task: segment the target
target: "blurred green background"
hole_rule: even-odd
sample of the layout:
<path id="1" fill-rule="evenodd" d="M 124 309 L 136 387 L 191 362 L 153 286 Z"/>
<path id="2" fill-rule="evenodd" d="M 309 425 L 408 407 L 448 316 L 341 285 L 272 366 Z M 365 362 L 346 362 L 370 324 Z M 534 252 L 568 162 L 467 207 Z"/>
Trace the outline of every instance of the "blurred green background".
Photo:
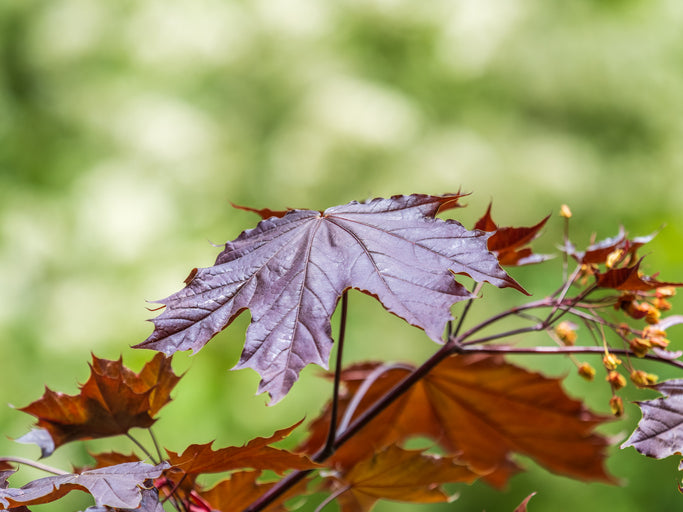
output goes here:
<path id="1" fill-rule="evenodd" d="M 242 1 L 220 0 L 4 0 L 0 8 L 0 404 L 0 454 L 36 458 L 38 449 L 10 441 L 29 430 L 33 418 L 3 405 L 23 406 L 42 395 L 44 385 L 72 394 L 87 379 L 90 354 L 123 360 L 137 371 L 153 354 L 128 348 L 151 333 L 146 302 L 177 291 L 191 267 L 211 265 L 221 244 L 257 222 L 255 215 L 231 209 L 229 202 L 278 209 L 289 206 L 319 209 L 353 200 L 402 193 L 467 191 L 469 207 L 454 213 L 469 228 L 493 199 L 493 215 L 501 224 L 528 225 L 553 212 L 538 251 L 553 252 L 560 239 L 559 205 L 566 202 L 573 209 L 572 232 L 577 245 L 615 234 L 621 223 L 635 236 L 666 226 L 647 248 L 646 273 L 661 271 L 662 279 L 683 280 L 680 252 L 683 244 L 683 4 L 678 0 L 574 0 L 566 3 L 535 0 L 268 0 Z M 186 373 L 155 429 L 163 445 L 175 451 L 214 439 L 217 446 L 240 444 L 314 415 L 331 393 L 318 368 L 307 368 L 289 396 L 275 407 L 264 407 L 264 396 L 254 396 L 259 378 L 250 370 L 228 372 L 238 359 L 249 317 L 245 314 L 194 357 L 177 354 L 174 367 Z M 525 460 L 531 471 L 513 478 L 507 490 L 497 491 L 480 484 L 459 487 L 460 500 L 443 506 L 380 504 L 376 511 L 468 510 L 510 511 L 530 492 L 537 491 L 529 510 L 680 510 L 677 460 L 653 461 L 615 446 L 608 466 L 625 487 L 581 483 L 547 473 Z M 383 359 L 422 361 L 437 347 L 424 335 L 384 312 L 373 300 L 352 292 L 346 360 Z M 567 389 L 601 412 L 608 412 L 606 383 L 580 383 L 567 360 L 529 359 L 524 362 L 555 375 L 569 374 Z M 557 287 L 560 266 L 557 259 L 544 266 L 511 272 L 537 297 Z M 490 288 L 472 315 L 479 318 L 522 300 L 517 293 Z M 85 447 L 79 443 L 61 448 L 45 462 L 64 468 L 89 461 Z M 637 408 L 629 404 L 626 418 L 604 430 L 623 439 L 641 416 Z M 73 511 L 89 506 L 79 495 L 35 510 Z M 90 450 L 130 448 L 118 439 L 87 443 Z M 673 348 L 682 348 L 681 332 L 673 330 Z M 674 374 L 662 367 L 643 366 L 664 376 Z M 23 479 L 44 476 L 23 468 Z M 627 389 L 624 398 L 644 398 Z"/>

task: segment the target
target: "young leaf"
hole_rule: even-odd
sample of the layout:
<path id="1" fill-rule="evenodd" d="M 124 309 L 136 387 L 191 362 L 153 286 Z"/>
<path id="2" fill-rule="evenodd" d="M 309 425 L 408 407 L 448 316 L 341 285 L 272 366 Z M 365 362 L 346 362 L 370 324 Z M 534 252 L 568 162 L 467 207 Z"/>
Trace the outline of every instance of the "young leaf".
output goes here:
<path id="1" fill-rule="evenodd" d="M 647 456 L 660 459 L 671 455 L 683 453 L 683 379 L 665 381 L 652 387 L 664 395 L 664 397 L 646 401 L 636 402 L 641 409 L 643 416 L 635 430 L 627 441 L 622 444 L 621 448 L 632 446 L 639 452 Z"/>
<path id="2" fill-rule="evenodd" d="M 639 270 L 642 258 L 631 267 L 613 268 L 603 273 L 596 273 L 596 283 L 599 287 L 619 290 L 624 291 L 648 291 L 667 286 L 679 287 L 683 286 L 683 283 L 661 282 L 651 277 L 643 275 Z"/>
<path id="3" fill-rule="evenodd" d="M 46 388 L 43 397 L 20 410 L 36 417 L 40 428 L 19 439 L 20 442 L 39 441 L 45 436 L 37 436 L 47 430 L 55 448 L 74 440 L 99 438 L 123 434 L 133 427 L 149 428 L 155 421 L 154 416 L 162 406 L 170 401 L 170 393 L 180 378 L 173 373 L 169 359 L 158 353 L 138 374 L 123 366 L 121 359 L 114 361 L 96 358 L 93 354 L 90 379 L 81 386 L 79 395 L 68 395 Z M 47 444 L 40 444 L 44 456 L 51 453 Z"/>
<path id="4" fill-rule="evenodd" d="M 227 244 L 213 267 L 193 270 L 184 289 L 159 302 L 167 309 L 152 321 L 156 328 L 149 338 L 135 347 L 155 349 L 170 354 L 180 350 L 198 350 L 245 309 L 251 310 L 252 322 L 247 332 L 244 350 L 236 368 L 252 368 L 262 376 L 258 392 L 268 392 L 275 403 L 284 397 L 307 364 L 314 363 L 326 368 L 332 344 L 330 318 L 342 293 L 349 288 L 356 288 L 379 299 L 387 310 L 423 330 L 435 341 L 440 342 L 446 323 L 451 319 L 450 308 L 455 302 L 473 297 L 465 287 L 453 279 L 453 274 L 461 274 L 502 287 L 522 288 L 502 270 L 495 257 L 485 246 L 489 235 L 476 231 L 469 231 L 455 221 L 434 218 L 439 211 L 457 206 L 458 195 L 410 195 L 334 207 L 323 211 L 293 210 L 280 217 L 268 218 Z"/>
<path id="5" fill-rule="evenodd" d="M 418 503 L 433 503 L 449 501 L 450 497 L 440 487 L 442 483 L 462 482 L 471 483 L 479 476 L 460 463 L 455 458 L 424 454 L 422 450 L 405 450 L 392 445 L 377 453 L 372 454 L 335 479 L 338 483 L 331 488 L 336 494 L 342 512 L 368 512 L 379 499 Z"/>
<path id="6" fill-rule="evenodd" d="M 638 249 L 653 239 L 657 233 L 630 239 L 627 238 L 623 227 L 620 227 L 618 234 L 613 237 L 605 239 L 589 246 L 585 251 L 576 251 L 574 247 L 570 245 L 567 248 L 567 252 L 579 263 L 583 265 L 594 265 L 607 263 L 609 257 L 617 251 L 621 251 L 625 254 L 629 254 L 633 258 L 635 258 L 635 254 Z"/>
<path id="7" fill-rule="evenodd" d="M 488 242 L 488 249 L 496 254 L 501 265 L 508 266 L 519 266 L 543 262 L 553 256 L 534 254 L 531 249 L 525 246 L 538 237 L 540 231 L 550 217 L 550 214 L 532 227 L 498 227 L 491 217 L 491 205 L 490 203 L 485 214 L 475 225 L 475 229 L 493 233 Z"/>
<path id="8" fill-rule="evenodd" d="M 626 243 L 626 234 L 622 226 L 620 227 L 619 232 L 616 236 L 600 241 L 587 247 L 585 251 L 576 251 L 573 247 L 569 247 L 568 253 L 581 264 L 587 265 L 594 264 L 604 264 L 607 260 L 608 256 L 616 250 L 624 247 Z"/>
<path id="9" fill-rule="evenodd" d="M 514 452 L 529 456 L 551 471 L 586 480 L 612 481 L 603 465 L 609 440 L 591 431 L 607 419 L 588 411 L 582 403 L 566 396 L 557 379 L 551 379 L 508 363 L 500 356 L 469 355 L 450 357 L 438 365 L 424 378 L 361 430 L 331 457 L 331 463 L 348 468 L 364 457 L 369 447 L 375 449 L 419 435 L 430 437 L 450 453 L 455 453 L 475 471 L 485 474 L 484 479 L 499 488 L 519 469 L 510 456 Z M 353 414 L 354 419 L 411 372 L 409 368 L 394 368 L 383 373 L 368 390 Z M 344 416 L 354 394 L 374 367 L 366 365 L 351 368 L 342 375 L 349 392 L 339 403 L 340 416 Z M 310 427 L 311 437 L 301 449 L 314 453 L 323 443 L 329 424 L 329 407 Z"/>
<path id="10" fill-rule="evenodd" d="M 132 462 L 88 471 L 78 474 L 71 474 L 42 478 L 31 482 L 20 488 L 0 488 L 0 505 L 5 509 L 9 508 L 47 503 L 57 500 L 71 491 L 76 489 L 88 492 L 94 497 L 96 506 L 134 509 L 140 506 L 142 501 L 142 491 L 145 486 L 145 481 L 159 477 L 164 469 L 168 467 L 167 462 L 154 466 L 140 462 Z"/>

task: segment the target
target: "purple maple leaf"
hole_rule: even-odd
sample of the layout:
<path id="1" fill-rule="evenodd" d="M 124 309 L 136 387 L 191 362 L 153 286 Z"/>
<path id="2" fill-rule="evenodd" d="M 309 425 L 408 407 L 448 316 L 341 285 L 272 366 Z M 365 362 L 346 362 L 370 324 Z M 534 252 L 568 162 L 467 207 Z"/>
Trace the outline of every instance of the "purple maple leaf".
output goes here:
<path id="1" fill-rule="evenodd" d="M 646 401 L 636 402 L 641 409 L 643 416 L 639 422 L 637 427 L 628 440 L 622 444 L 621 448 L 632 446 L 639 452 L 647 456 L 659 459 L 672 455 L 683 453 L 683 379 L 676 379 L 663 382 L 652 387 L 666 396 Z"/>
<path id="2" fill-rule="evenodd" d="M 501 287 L 522 288 L 501 269 L 496 258 L 487 248 L 488 233 L 468 230 L 456 221 L 434 218 L 438 211 L 456 207 L 459 195 L 411 195 L 375 199 L 365 203 L 353 202 L 323 211 L 291 210 L 281 216 L 268 218 L 227 244 L 212 267 L 193 270 L 184 289 L 158 302 L 166 306 L 165 311 L 153 320 L 155 329 L 149 338 L 135 347 L 159 350 L 169 355 L 177 351 L 192 349 L 195 353 L 244 310 L 249 309 L 252 316 L 243 352 L 236 368 L 253 368 L 262 376 L 258 392 L 268 392 L 275 403 L 286 395 L 305 365 L 314 363 L 326 368 L 332 344 L 330 318 L 343 292 L 352 287 L 377 298 L 388 311 L 424 330 L 431 339 L 440 343 L 447 320 L 451 320 L 450 308 L 454 303 L 472 297 L 471 293 L 453 278 L 457 273 Z"/>

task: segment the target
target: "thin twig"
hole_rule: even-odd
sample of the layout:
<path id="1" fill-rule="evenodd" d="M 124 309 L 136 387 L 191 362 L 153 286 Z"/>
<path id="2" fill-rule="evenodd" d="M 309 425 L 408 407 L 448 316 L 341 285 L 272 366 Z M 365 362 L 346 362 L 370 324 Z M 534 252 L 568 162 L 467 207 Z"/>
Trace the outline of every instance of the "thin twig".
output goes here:
<path id="1" fill-rule="evenodd" d="M 467 314 L 483 285 L 483 283 L 475 283 L 472 293 L 473 297 L 470 298 L 466 303 L 457 325 L 454 331 L 450 337 L 457 337 L 463 324 L 465 318 Z"/>
<path id="2" fill-rule="evenodd" d="M 128 437 L 132 442 L 138 446 L 154 465 L 160 464 L 159 463 L 159 462 L 155 460 L 154 456 L 147 450 L 145 446 L 141 443 L 128 432 L 125 433 L 126 437 Z"/>
<path id="3" fill-rule="evenodd" d="M 347 407 L 338 428 L 340 431 L 344 431 L 348 426 L 352 417 L 361 401 L 367 392 L 380 376 L 394 369 L 406 369 L 412 371 L 414 367 L 399 363 L 394 364 L 384 364 L 374 369 L 363 381 Z"/>
<path id="4" fill-rule="evenodd" d="M 576 305 L 584 299 L 591 293 L 597 289 L 597 285 L 592 285 L 567 303 L 563 300 L 558 302 L 546 319 L 545 322 L 546 326 L 549 326 L 556 322 Z"/>
<path id="5" fill-rule="evenodd" d="M 181 506 L 185 509 L 186 508 L 182 500 L 176 500 L 175 494 L 182 484 L 187 477 L 187 473 L 185 471 L 182 476 L 179 480 L 171 489 L 167 494 L 165 498 L 161 502 L 163 503 L 172 497 L 173 499 L 172 503 L 179 502 Z"/>
<path id="6" fill-rule="evenodd" d="M 155 448 L 158 458 L 159 461 L 165 460 L 161 452 L 161 450 L 155 435 L 151 427 L 151 426 L 147 429 L 149 433 Z"/>
<path id="7" fill-rule="evenodd" d="M 548 319 L 552 318 L 558 308 L 562 303 L 571 286 L 578 275 L 580 271 L 580 266 L 577 266 L 570 277 L 565 281 L 564 285 L 561 290 L 554 307 L 550 314 L 548 315 Z"/>
<path id="8" fill-rule="evenodd" d="M 248 507 L 246 508 L 244 512 L 258 512 L 263 510 L 281 496 L 288 490 L 308 476 L 314 470 L 310 469 L 294 471 L 286 476 L 271 487 Z"/>
<path id="9" fill-rule="evenodd" d="M 569 232 L 569 217 L 564 216 L 564 224 L 563 235 L 564 249 L 562 252 L 562 273 L 563 281 L 567 280 L 568 270 L 568 259 L 569 255 L 568 253 L 570 245 Z"/>
<path id="10" fill-rule="evenodd" d="M 459 353 L 463 352 L 462 348 L 485 343 L 491 341 L 526 333 L 544 331 L 547 327 L 542 322 L 533 326 L 516 329 L 511 330 L 467 341 L 460 344 L 456 344 L 455 353 Z M 474 348 L 472 351 L 476 351 Z"/>
<path id="11" fill-rule="evenodd" d="M 322 451 L 331 453 L 336 436 L 340 382 L 342 369 L 342 361 L 348 305 L 348 292 L 344 291 L 341 298 L 341 312 L 338 345 L 333 390 L 333 396 L 332 400 L 330 424 L 326 441 Z"/>
<path id="12" fill-rule="evenodd" d="M 566 354 L 587 354 L 604 355 L 604 347 L 596 346 L 547 346 L 525 347 L 516 348 L 504 345 L 490 345 L 473 347 L 467 346 L 459 347 L 458 351 L 461 353 L 485 353 L 492 354 L 496 353 L 513 354 L 532 354 L 543 355 Z M 683 369 L 683 362 L 676 360 L 663 358 L 656 355 L 647 353 L 643 358 L 671 365 Z M 624 355 L 633 354 L 629 349 L 624 349 L 610 348 L 610 352 L 615 354 Z"/>
<path id="13" fill-rule="evenodd" d="M 11 462 L 32 467 L 52 474 L 60 476 L 72 474 L 68 472 L 57 468 L 56 468 L 34 461 L 20 457 L 6 456 L 8 457 L 0 457 L 0 462 Z"/>
<path id="14" fill-rule="evenodd" d="M 491 317 L 474 326 L 461 335 L 451 337 L 451 341 L 459 345 L 468 345 L 473 342 L 463 342 L 467 339 L 477 332 L 478 332 L 494 323 L 504 319 L 508 317 L 517 315 L 521 312 L 532 309 L 542 308 L 552 306 L 555 300 L 546 298 L 541 300 L 531 302 L 515 307 L 509 309 Z"/>
<path id="15" fill-rule="evenodd" d="M 187 512 L 187 508 L 182 500 L 178 499 L 178 497 L 174 495 L 176 486 L 170 491 L 167 490 L 167 486 L 165 485 L 158 489 L 159 491 L 164 493 L 164 498 L 160 499 L 160 503 L 165 504 L 168 500 L 173 507 L 176 511 L 181 512 Z M 168 479 L 167 482 L 171 482 Z"/>
<path id="16" fill-rule="evenodd" d="M 346 486 L 339 489 L 324 499 L 315 510 L 314 512 L 321 512 L 323 508 L 333 501 L 335 499 L 345 492 L 349 490 L 352 486 Z"/>

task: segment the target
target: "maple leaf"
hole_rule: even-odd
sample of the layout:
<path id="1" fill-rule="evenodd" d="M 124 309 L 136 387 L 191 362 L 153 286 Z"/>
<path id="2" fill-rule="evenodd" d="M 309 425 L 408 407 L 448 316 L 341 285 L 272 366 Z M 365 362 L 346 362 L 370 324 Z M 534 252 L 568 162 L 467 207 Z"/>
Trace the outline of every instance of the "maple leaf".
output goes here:
<path id="1" fill-rule="evenodd" d="M 180 454 L 167 450 L 169 456 L 168 460 L 172 467 L 171 471 L 167 473 L 170 479 L 178 481 L 182 478 L 184 482 L 191 486 L 198 474 L 215 473 L 237 469 L 248 468 L 260 470 L 269 469 L 281 474 L 285 471 L 292 469 L 311 469 L 320 467 L 303 454 L 299 454 L 269 446 L 287 437 L 301 422 L 292 426 L 276 431 L 273 435 L 267 438 L 255 438 L 242 447 L 229 447 L 216 450 L 211 449 L 212 443 L 190 445 Z"/>
<path id="2" fill-rule="evenodd" d="M 449 453 L 457 454 L 473 471 L 481 473 L 490 484 L 500 487 L 519 469 L 510 456 L 515 452 L 529 456 L 553 472 L 587 480 L 611 481 L 603 466 L 608 440 L 591 431 L 607 419 L 589 412 L 579 401 L 571 399 L 563 392 L 558 379 L 548 378 L 508 363 L 500 356 L 468 355 L 447 358 L 336 451 L 330 459 L 332 464 L 342 467 L 350 467 L 363 457 L 369 448 L 375 449 L 416 436 L 426 436 L 433 439 Z M 356 406 L 350 419 L 355 418 L 407 376 L 413 370 L 408 365 L 401 368 L 391 368 L 381 374 L 367 390 Z M 339 404 L 342 420 L 354 396 L 366 378 L 379 365 L 359 365 L 346 370 L 341 376 L 349 393 L 341 397 Z M 299 448 L 312 454 L 323 445 L 329 425 L 329 405 L 322 415 L 310 425 L 311 437 Z"/>
<path id="3" fill-rule="evenodd" d="M 550 214 L 532 227 L 498 227 L 491 217 L 491 202 L 484 216 L 477 221 L 473 228 L 493 233 L 487 242 L 488 249 L 496 254 L 501 265 L 508 266 L 519 266 L 543 262 L 553 256 L 551 255 L 533 254 L 532 249 L 523 247 L 538 237 L 542 228 L 550 217 Z"/>
<path id="4" fill-rule="evenodd" d="M 114 361 L 96 358 L 93 354 L 90 379 L 81 386 L 79 395 L 69 395 L 47 389 L 42 397 L 20 410 L 36 417 L 39 429 L 30 432 L 16 441 L 38 443 L 44 456 L 48 455 L 56 448 L 63 444 L 74 440 L 99 438 L 123 434 L 133 427 L 149 428 L 155 421 L 154 416 L 162 406 L 170 401 L 170 393 L 180 378 L 173 373 L 169 359 L 158 353 L 138 374 L 123 366 L 121 359 Z M 48 440 L 45 433 L 49 434 Z"/>
<path id="5" fill-rule="evenodd" d="M 140 462 L 132 462 L 88 471 L 78 474 L 70 474 L 48 477 L 32 481 L 20 488 L 11 488 L 0 485 L 0 505 L 3 509 L 47 503 L 57 500 L 73 490 L 80 490 L 88 492 L 94 497 L 96 506 L 129 509 L 137 509 L 142 503 L 142 491 L 145 487 L 145 481 L 159 477 L 168 464 L 164 463 L 154 466 Z"/>
<path id="6" fill-rule="evenodd" d="M 624 291 L 648 291 L 667 286 L 679 287 L 683 286 L 683 283 L 665 282 L 658 281 L 651 277 L 643 275 L 639 269 L 642 259 L 642 257 L 637 263 L 629 267 L 617 268 L 613 268 L 603 273 L 596 273 L 596 284 L 598 287 L 614 289 Z"/>
<path id="7" fill-rule="evenodd" d="M 571 255 L 578 263 L 585 265 L 590 265 L 605 264 L 609 256 L 618 251 L 622 251 L 624 255 L 628 254 L 634 258 L 637 250 L 645 244 L 651 241 L 655 237 L 657 233 L 653 233 L 649 235 L 627 239 L 623 226 L 620 226 L 618 234 L 613 237 L 607 238 L 596 243 L 589 245 L 585 251 L 578 251 L 570 244 L 564 248 L 570 256 Z"/>
<path id="8" fill-rule="evenodd" d="M 683 379 L 665 381 L 651 387 L 662 393 L 664 397 L 646 401 L 635 402 L 640 408 L 643 415 L 637 427 L 628 440 L 622 444 L 621 448 L 632 446 L 639 452 L 647 456 L 659 459 L 672 455 L 683 453 Z"/>
<path id="9" fill-rule="evenodd" d="M 152 334 L 135 348 L 149 348 L 171 354 L 179 350 L 199 350 L 216 334 L 227 326 L 245 309 L 250 309 L 252 321 L 247 331 L 245 346 L 236 368 L 252 368 L 262 376 L 258 391 L 270 393 L 273 404 L 284 397 L 307 364 L 314 363 L 326 368 L 332 344 L 330 318 L 343 292 L 352 287 L 377 298 L 388 311 L 424 330 L 430 338 L 440 343 L 446 323 L 451 320 L 450 307 L 458 301 L 472 298 L 472 294 L 452 277 L 461 274 L 502 287 L 523 288 L 504 272 L 486 245 L 489 235 L 479 231 L 469 231 L 456 221 L 434 218 L 438 212 L 457 206 L 458 195 L 409 195 L 333 207 L 324 211 L 292 210 L 281 217 L 269 217 L 227 244 L 212 267 L 193 270 L 184 289 L 158 302 L 166 306 L 165 311 L 153 320 L 155 328 Z"/>
<path id="10" fill-rule="evenodd" d="M 450 497 L 439 486 L 444 483 L 461 482 L 472 483 L 479 475 L 471 471 L 455 458 L 424 454 L 422 450 L 405 450 L 395 445 L 391 445 L 386 448 L 357 463 L 348 471 L 335 478 L 337 485 L 332 486 L 332 491 L 340 505 L 341 512 L 362 512 L 370 510 L 379 499 L 419 503 L 433 503 L 449 501 Z"/>

